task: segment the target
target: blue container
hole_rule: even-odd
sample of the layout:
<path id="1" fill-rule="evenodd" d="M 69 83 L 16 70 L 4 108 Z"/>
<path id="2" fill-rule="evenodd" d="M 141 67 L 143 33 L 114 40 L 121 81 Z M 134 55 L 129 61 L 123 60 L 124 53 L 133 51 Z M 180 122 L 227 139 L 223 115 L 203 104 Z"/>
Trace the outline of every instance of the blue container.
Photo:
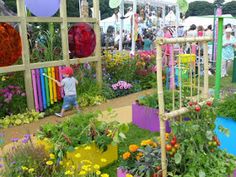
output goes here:
<path id="1" fill-rule="evenodd" d="M 215 122 L 216 127 L 215 132 L 217 135 L 219 139 L 221 144 L 220 149 L 225 150 L 229 153 L 235 155 L 236 155 L 236 121 L 229 118 L 219 117 L 218 116 Z M 218 128 L 219 126 L 223 126 L 223 127 L 228 129 L 230 132 L 230 136 L 226 136 L 224 133 L 220 132 Z"/>

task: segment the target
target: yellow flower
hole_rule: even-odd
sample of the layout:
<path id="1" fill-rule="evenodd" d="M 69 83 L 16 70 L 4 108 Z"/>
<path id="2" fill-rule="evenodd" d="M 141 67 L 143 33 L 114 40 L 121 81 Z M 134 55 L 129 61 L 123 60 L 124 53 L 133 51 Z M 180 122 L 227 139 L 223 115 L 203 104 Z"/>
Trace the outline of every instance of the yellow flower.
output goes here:
<path id="1" fill-rule="evenodd" d="M 29 173 L 33 173 L 35 171 L 34 168 L 30 168 L 28 171 Z"/>
<path id="2" fill-rule="evenodd" d="M 65 173 L 65 175 L 73 175 L 75 173 L 73 171 L 67 170 Z"/>
<path id="3" fill-rule="evenodd" d="M 50 159 L 55 159 L 55 155 L 53 154 L 51 154 L 49 155 Z"/>
<path id="4" fill-rule="evenodd" d="M 101 167 L 97 164 L 95 164 L 94 167 L 94 169 L 99 170 L 100 168 Z"/>
<path id="5" fill-rule="evenodd" d="M 83 171 L 83 170 L 79 172 L 79 175 L 83 176 L 81 175 L 86 175 L 86 171 Z"/>
<path id="6" fill-rule="evenodd" d="M 82 160 L 81 163 L 93 164 L 92 163 L 92 162 L 88 160 Z"/>
<path id="7" fill-rule="evenodd" d="M 53 165 L 53 161 L 47 161 L 46 164 L 50 166 L 51 165 Z"/>
<path id="8" fill-rule="evenodd" d="M 21 169 L 24 171 L 28 170 L 28 168 L 24 166 L 21 166 Z"/>
<path id="9" fill-rule="evenodd" d="M 130 174 L 126 174 L 126 177 L 132 177 L 134 176 Z"/>
<path id="10" fill-rule="evenodd" d="M 100 175 L 102 176 L 100 177 L 109 177 L 109 175 L 105 173 Z"/>
<path id="11" fill-rule="evenodd" d="M 62 165 L 63 165 L 63 161 L 60 161 L 59 164 Z"/>
<path id="12" fill-rule="evenodd" d="M 96 171 L 96 175 L 98 175 L 98 177 L 101 173 L 101 171 Z"/>
<path id="13" fill-rule="evenodd" d="M 131 155 L 131 153 L 129 152 L 125 152 L 122 156 L 124 160 L 127 160 Z"/>
<path id="14" fill-rule="evenodd" d="M 87 150 L 91 150 L 91 146 L 87 146 L 83 149 Z"/>
<path id="15" fill-rule="evenodd" d="M 4 76 L 2 76 L 2 81 L 5 81 L 6 79 L 6 77 Z"/>
<path id="16" fill-rule="evenodd" d="M 130 152 L 136 152 L 138 149 L 140 147 L 134 144 L 130 145 L 129 148 Z"/>
<path id="17" fill-rule="evenodd" d="M 82 154 L 79 153 L 75 154 L 76 159 L 77 158 L 80 158 L 82 156 L 80 155 Z"/>
<path id="18" fill-rule="evenodd" d="M 80 148 L 78 147 L 73 148 L 76 150 Z"/>
<path id="19" fill-rule="evenodd" d="M 108 161 L 104 158 L 101 158 L 101 162 L 105 162 L 104 163 Z"/>

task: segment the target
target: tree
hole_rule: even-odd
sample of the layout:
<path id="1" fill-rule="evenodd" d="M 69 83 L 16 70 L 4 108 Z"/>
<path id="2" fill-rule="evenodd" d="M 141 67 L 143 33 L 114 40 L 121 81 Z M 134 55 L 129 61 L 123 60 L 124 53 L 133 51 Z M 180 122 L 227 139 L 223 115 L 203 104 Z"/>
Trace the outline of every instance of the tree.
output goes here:
<path id="1" fill-rule="evenodd" d="M 189 4 L 189 8 L 187 12 L 186 13 L 186 17 L 191 16 L 198 16 L 209 15 L 213 15 L 214 13 L 214 5 L 211 3 L 204 1 L 194 1 Z"/>
<path id="2" fill-rule="evenodd" d="M 222 7 L 224 2 L 224 0 L 215 0 L 214 3 L 215 6 L 218 7 Z"/>
<path id="3" fill-rule="evenodd" d="M 231 1 L 233 2 L 229 2 L 225 4 L 224 3 L 223 10 L 223 14 L 231 14 L 231 15 L 236 17 L 236 1 Z"/>

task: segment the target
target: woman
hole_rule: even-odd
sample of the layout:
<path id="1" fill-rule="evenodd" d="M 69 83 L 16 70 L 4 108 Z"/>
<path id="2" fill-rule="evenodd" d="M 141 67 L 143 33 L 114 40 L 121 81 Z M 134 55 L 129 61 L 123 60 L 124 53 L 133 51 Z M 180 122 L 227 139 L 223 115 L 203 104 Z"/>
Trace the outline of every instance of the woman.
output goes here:
<path id="1" fill-rule="evenodd" d="M 236 39 L 235 37 L 231 35 L 232 31 L 232 28 L 228 27 L 225 31 L 225 35 L 223 37 L 223 41 L 222 58 L 222 68 L 221 77 L 223 77 L 228 76 L 227 72 L 230 66 L 231 62 L 234 58 L 234 49 L 236 46 Z"/>
<path id="2" fill-rule="evenodd" d="M 204 30 L 203 26 L 199 25 L 201 26 L 198 26 L 197 31 L 198 37 L 200 37 L 204 36 Z"/>
<path id="3" fill-rule="evenodd" d="M 146 52 L 147 51 L 151 50 L 152 46 L 152 42 L 150 38 L 150 36 L 151 35 L 147 34 L 144 40 L 144 46 L 143 48 Z"/>

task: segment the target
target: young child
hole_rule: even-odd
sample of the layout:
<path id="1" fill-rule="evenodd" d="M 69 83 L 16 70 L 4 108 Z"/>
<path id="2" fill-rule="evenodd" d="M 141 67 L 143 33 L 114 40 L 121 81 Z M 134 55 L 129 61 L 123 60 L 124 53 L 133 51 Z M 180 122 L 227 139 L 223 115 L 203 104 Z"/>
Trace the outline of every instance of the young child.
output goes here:
<path id="1" fill-rule="evenodd" d="M 67 110 L 71 105 L 75 107 L 79 113 L 80 111 L 79 106 L 77 100 L 76 86 L 78 83 L 78 82 L 73 76 L 73 69 L 70 67 L 65 67 L 62 71 L 62 72 L 64 79 L 60 82 L 58 81 L 56 82 L 59 87 L 63 87 L 65 95 L 63 101 L 63 105 L 60 113 L 55 113 L 55 115 L 59 117 L 63 117 L 65 110 Z"/>

